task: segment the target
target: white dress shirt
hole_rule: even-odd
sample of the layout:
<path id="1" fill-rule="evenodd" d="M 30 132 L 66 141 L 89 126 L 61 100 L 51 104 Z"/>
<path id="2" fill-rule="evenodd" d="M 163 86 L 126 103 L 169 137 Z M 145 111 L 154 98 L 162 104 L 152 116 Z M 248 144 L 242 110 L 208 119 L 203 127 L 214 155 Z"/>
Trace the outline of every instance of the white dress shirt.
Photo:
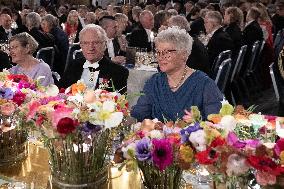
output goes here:
<path id="1" fill-rule="evenodd" d="M 83 66 L 84 69 L 81 77 L 81 80 L 83 80 L 87 87 L 93 89 L 95 89 L 96 85 L 98 80 L 99 70 L 94 72 L 91 72 L 89 69 L 89 67 L 95 68 L 95 69 L 99 67 L 99 66 L 98 62 L 92 63 L 91 63 L 88 61 L 86 61 Z"/>
<path id="2" fill-rule="evenodd" d="M 109 57 L 111 58 L 115 57 L 114 49 L 113 42 L 112 40 L 114 39 L 107 39 L 107 48 Z"/>
<path id="3" fill-rule="evenodd" d="M 154 40 L 154 34 L 151 30 L 147 29 L 145 29 L 148 37 L 148 42 L 153 42 Z"/>

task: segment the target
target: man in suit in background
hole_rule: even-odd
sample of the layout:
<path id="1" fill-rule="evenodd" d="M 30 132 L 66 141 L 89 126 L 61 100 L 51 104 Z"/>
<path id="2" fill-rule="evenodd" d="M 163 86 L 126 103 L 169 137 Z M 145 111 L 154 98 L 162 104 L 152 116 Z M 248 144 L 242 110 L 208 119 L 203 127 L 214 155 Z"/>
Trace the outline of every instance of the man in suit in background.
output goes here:
<path id="1" fill-rule="evenodd" d="M 209 11 L 208 13 L 207 11 L 204 21 L 207 35 L 209 39 L 207 46 L 209 57 L 209 63 L 212 71 L 214 64 L 215 60 L 222 51 L 228 50 L 232 50 L 234 49 L 234 45 L 231 38 L 230 38 L 228 34 L 224 32 L 221 26 L 222 22 L 222 16 L 219 12 L 215 11 Z"/>
<path id="2" fill-rule="evenodd" d="M 117 22 L 116 22 L 114 17 L 112 16 L 105 16 L 101 18 L 99 22 L 100 26 L 105 30 L 107 37 L 107 44 L 106 42 L 107 48 L 105 52 L 105 55 L 110 58 L 113 62 L 120 64 L 122 64 L 126 62 L 125 52 L 121 50 L 118 40 L 117 35 L 116 37 L 117 31 Z"/>
<path id="3" fill-rule="evenodd" d="M 126 89 L 129 72 L 127 69 L 120 65 L 114 63 L 104 55 L 106 48 L 107 37 L 105 31 L 99 26 L 94 24 L 90 24 L 83 28 L 80 33 L 79 36 L 80 45 L 84 56 L 83 58 L 73 60 L 69 65 L 58 85 L 60 87 L 66 88 L 73 84 L 82 79 L 86 85 L 90 88 L 95 89 L 102 85 L 107 83 L 109 87 L 106 88 L 106 90 L 111 91 L 116 90 L 123 94 L 128 90 Z M 114 90 L 112 87 L 113 84 Z"/>
<path id="4" fill-rule="evenodd" d="M 255 41 L 260 40 L 258 41 L 262 41 L 263 39 L 263 32 L 260 26 L 257 21 L 260 16 L 260 12 L 259 11 L 256 7 L 252 7 L 248 12 L 246 18 L 246 25 L 243 31 L 243 32 L 242 36 L 245 44 L 249 46 L 248 47 L 250 50 Z"/>
<path id="5" fill-rule="evenodd" d="M 146 48 L 147 48 L 147 51 L 151 51 L 154 37 L 152 30 L 154 26 L 154 18 L 153 13 L 147 10 L 143 10 L 145 11 L 142 11 L 139 17 L 140 25 L 134 29 L 133 30 L 130 36 L 129 46 L 133 47 Z"/>
<path id="6" fill-rule="evenodd" d="M 12 19 L 10 15 L 8 14 L 1 14 L 0 17 L 1 21 L 0 32 L 0 39 L 1 41 L 5 41 L 9 40 L 12 36 L 16 34 L 16 30 L 11 28 L 12 23 Z"/>

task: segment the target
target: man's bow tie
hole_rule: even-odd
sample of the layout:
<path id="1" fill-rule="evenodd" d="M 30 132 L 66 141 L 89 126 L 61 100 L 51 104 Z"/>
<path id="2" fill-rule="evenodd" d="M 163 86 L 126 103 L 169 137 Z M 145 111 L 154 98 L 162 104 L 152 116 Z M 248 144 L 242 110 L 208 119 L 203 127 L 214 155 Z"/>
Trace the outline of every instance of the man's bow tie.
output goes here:
<path id="1" fill-rule="evenodd" d="M 94 68 L 95 69 L 99 67 L 99 64 L 97 62 L 93 63 L 91 63 L 88 61 L 86 61 L 83 66 L 84 70 L 86 68 Z"/>

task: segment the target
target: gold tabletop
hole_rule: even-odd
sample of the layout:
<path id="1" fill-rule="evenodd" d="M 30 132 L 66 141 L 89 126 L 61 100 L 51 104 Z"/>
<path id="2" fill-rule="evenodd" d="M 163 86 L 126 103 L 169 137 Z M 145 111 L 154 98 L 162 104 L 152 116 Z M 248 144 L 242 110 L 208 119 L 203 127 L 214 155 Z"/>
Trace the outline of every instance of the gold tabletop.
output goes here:
<path id="1" fill-rule="evenodd" d="M 40 145 L 29 143 L 29 154 L 27 158 L 23 161 L 12 166 L 6 167 L 0 167 L 0 179 L 9 182 L 19 181 L 27 184 L 29 188 L 42 189 L 47 189 L 51 188 L 49 180 L 50 176 L 50 172 L 48 162 L 48 154 L 47 150 Z M 140 175 L 133 172 L 127 172 L 124 170 L 120 171 L 115 167 L 111 167 L 109 171 L 109 178 L 108 183 L 104 186 L 102 186 L 102 189 L 141 189 L 141 184 Z M 7 184 L 3 184 L 0 189 L 4 189 L 8 188 Z"/>

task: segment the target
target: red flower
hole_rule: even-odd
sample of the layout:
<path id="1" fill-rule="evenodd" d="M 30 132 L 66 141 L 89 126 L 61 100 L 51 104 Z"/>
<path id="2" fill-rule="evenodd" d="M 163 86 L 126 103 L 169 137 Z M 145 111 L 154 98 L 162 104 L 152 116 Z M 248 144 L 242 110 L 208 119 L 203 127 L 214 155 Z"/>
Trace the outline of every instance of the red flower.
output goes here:
<path id="1" fill-rule="evenodd" d="M 20 81 L 24 81 L 28 82 L 29 80 L 27 76 L 26 75 L 18 74 L 11 74 L 7 76 L 9 80 L 10 80 L 14 82 L 19 83 Z"/>
<path id="2" fill-rule="evenodd" d="M 277 176 L 278 175 L 282 173 L 283 173 L 284 169 L 279 166 L 271 159 L 267 157 L 263 156 L 260 157 L 256 156 L 251 156 L 247 158 L 249 164 L 256 169 L 260 171 L 268 172 L 272 174 Z"/>
<path id="3" fill-rule="evenodd" d="M 195 157 L 200 164 L 202 164 L 209 165 L 214 163 L 218 160 L 219 154 L 216 150 L 212 148 L 209 148 L 204 151 L 198 152 L 195 156 Z"/>
<path id="4" fill-rule="evenodd" d="M 60 88 L 59 93 L 65 93 L 65 88 Z"/>
<path id="5" fill-rule="evenodd" d="M 26 95 L 23 93 L 18 91 L 18 92 L 15 93 L 12 100 L 14 102 L 19 106 L 24 102 Z"/>
<path id="6" fill-rule="evenodd" d="M 215 138 L 211 143 L 210 147 L 214 148 L 218 146 L 223 146 L 225 143 L 225 139 L 219 136 L 220 137 Z"/>
<path id="7" fill-rule="evenodd" d="M 77 125 L 78 127 L 78 122 L 68 117 L 65 117 L 60 119 L 57 125 L 57 131 L 61 134 L 67 134 L 72 133 L 75 129 Z"/>

